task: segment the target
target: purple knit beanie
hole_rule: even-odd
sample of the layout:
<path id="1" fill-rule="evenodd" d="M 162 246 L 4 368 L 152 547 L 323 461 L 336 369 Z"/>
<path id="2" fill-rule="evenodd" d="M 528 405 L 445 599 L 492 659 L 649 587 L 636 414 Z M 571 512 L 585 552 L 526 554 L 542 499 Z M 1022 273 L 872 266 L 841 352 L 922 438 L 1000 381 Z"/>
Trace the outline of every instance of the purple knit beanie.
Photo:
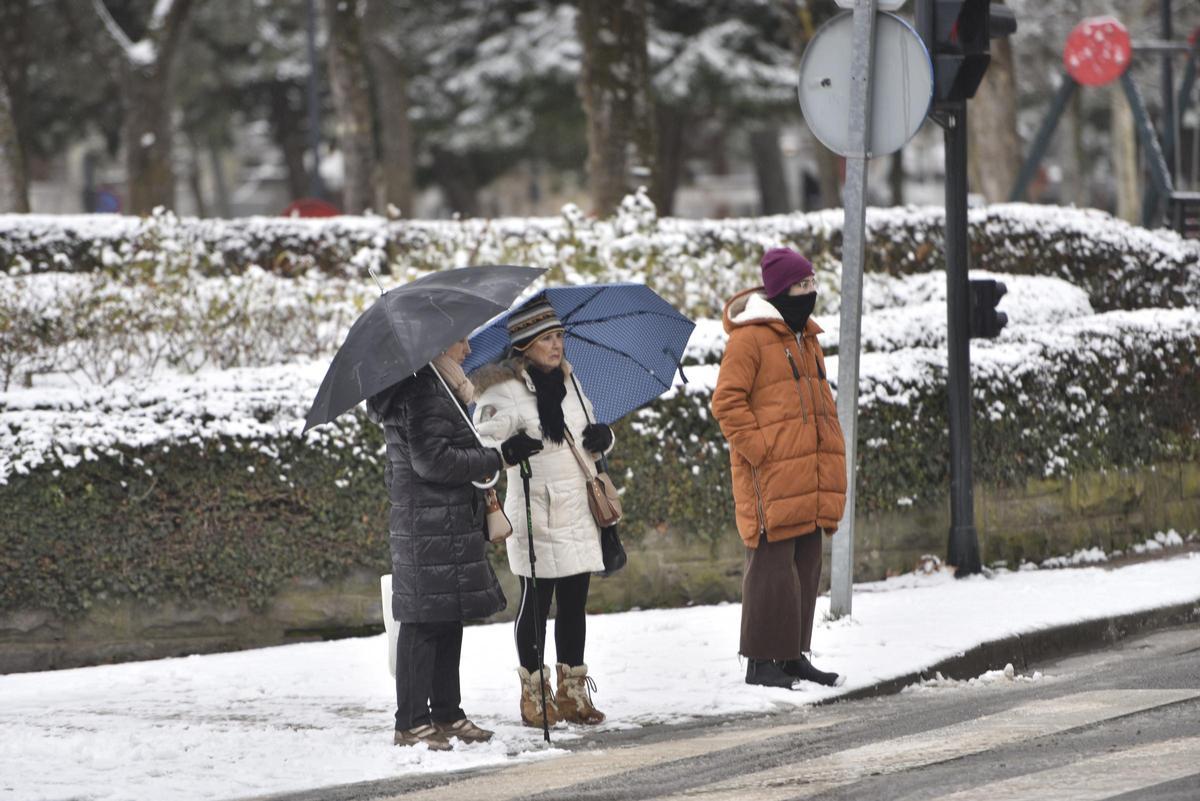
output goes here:
<path id="1" fill-rule="evenodd" d="M 765 294 L 770 299 L 787 291 L 792 284 L 814 275 L 813 267 L 809 260 L 795 251 L 788 248 L 772 248 L 765 252 L 760 263 Z"/>

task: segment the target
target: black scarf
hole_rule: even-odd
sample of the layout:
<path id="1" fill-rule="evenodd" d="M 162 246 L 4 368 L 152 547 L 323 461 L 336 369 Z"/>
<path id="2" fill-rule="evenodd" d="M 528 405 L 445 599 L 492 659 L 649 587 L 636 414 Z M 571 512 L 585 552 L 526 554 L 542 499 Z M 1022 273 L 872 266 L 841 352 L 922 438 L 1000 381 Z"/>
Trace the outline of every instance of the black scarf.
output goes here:
<path id="1" fill-rule="evenodd" d="M 815 306 L 816 292 L 802 295 L 792 295 L 782 294 L 767 300 L 777 309 L 793 332 L 797 334 L 802 333 Z"/>
<path id="2" fill-rule="evenodd" d="M 561 367 L 555 368 L 549 372 L 545 372 L 531 364 L 526 368 L 535 388 L 536 401 L 539 419 L 544 436 L 558 445 L 565 441 L 565 426 L 563 403 L 566 395 L 565 374 Z"/>

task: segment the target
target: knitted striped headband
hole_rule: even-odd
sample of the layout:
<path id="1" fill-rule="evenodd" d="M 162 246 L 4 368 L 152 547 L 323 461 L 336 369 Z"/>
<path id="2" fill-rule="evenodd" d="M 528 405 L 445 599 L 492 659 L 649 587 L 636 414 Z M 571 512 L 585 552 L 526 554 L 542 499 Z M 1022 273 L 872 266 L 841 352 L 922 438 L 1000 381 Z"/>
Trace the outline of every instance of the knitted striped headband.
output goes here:
<path id="1" fill-rule="evenodd" d="M 546 333 L 565 330 L 555 311 L 544 297 L 538 297 L 511 314 L 506 322 L 512 347 L 517 350 L 525 350 L 538 338 Z"/>

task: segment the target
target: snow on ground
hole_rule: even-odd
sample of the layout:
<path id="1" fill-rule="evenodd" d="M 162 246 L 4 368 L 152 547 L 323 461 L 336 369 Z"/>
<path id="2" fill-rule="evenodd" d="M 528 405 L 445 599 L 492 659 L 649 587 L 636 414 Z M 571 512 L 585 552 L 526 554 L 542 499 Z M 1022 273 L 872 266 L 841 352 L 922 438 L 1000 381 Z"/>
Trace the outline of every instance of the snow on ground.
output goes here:
<path id="1" fill-rule="evenodd" d="M 225 799 L 396 776 L 552 757 L 562 749 L 543 749 L 538 731 L 516 726 L 518 686 L 509 624 L 468 627 L 462 657 L 464 708 L 477 721 L 498 731 L 495 741 L 439 753 L 390 745 L 393 697 L 384 636 L 54 672 L 0 676 L 0 799 Z M 698 717 L 782 711 L 923 669 L 985 641 L 1075 621 L 1200 600 L 1200 552 L 1125 567 L 1003 573 L 957 581 L 945 572 L 909 575 L 856 586 L 852 618 L 827 622 L 828 597 L 820 599 L 814 643 L 816 665 L 849 675 L 843 689 L 807 686 L 795 692 L 746 686 L 737 653 L 740 607 L 734 604 L 592 616 L 589 620 L 588 661 L 598 682 L 597 705 L 609 714 L 609 729 L 681 722 Z M 561 726 L 552 734 L 561 743 L 585 736 L 580 728 Z"/>

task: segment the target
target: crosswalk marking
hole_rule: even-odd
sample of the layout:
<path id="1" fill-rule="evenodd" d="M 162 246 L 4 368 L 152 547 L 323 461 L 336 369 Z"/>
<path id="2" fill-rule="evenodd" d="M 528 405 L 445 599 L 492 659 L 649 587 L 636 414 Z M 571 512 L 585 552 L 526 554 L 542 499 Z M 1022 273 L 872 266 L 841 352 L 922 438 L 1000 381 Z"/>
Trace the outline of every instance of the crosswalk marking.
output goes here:
<path id="1" fill-rule="evenodd" d="M 779 801 L 815 795 L 874 775 L 889 774 L 979 753 L 1012 743 L 1048 735 L 1182 701 L 1200 697 L 1200 690 L 1106 690 L 1079 693 L 1028 703 L 995 714 L 917 734 L 881 741 L 700 787 L 670 797 L 670 801 L 735 798 L 741 801 Z"/>
<path id="2" fill-rule="evenodd" d="M 817 721 L 775 727 L 735 728 L 706 733 L 700 736 L 651 744 L 577 752 L 564 757 L 538 761 L 440 786 L 398 796 L 406 801 L 444 800 L 450 798 L 460 801 L 502 801 L 558 789 L 581 783 L 593 783 L 608 776 L 677 760 L 691 758 L 764 740 L 837 726 L 848 718 L 831 715 Z"/>
<path id="3" fill-rule="evenodd" d="M 1040 771 L 995 782 L 940 797 L 934 801 L 1043 801 L 1051 788 L 1055 801 L 1098 801 L 1200 773 L 1200 737 L 1187 737 L 1147 744 L 1090 758 L 1062 767 Z"/>

